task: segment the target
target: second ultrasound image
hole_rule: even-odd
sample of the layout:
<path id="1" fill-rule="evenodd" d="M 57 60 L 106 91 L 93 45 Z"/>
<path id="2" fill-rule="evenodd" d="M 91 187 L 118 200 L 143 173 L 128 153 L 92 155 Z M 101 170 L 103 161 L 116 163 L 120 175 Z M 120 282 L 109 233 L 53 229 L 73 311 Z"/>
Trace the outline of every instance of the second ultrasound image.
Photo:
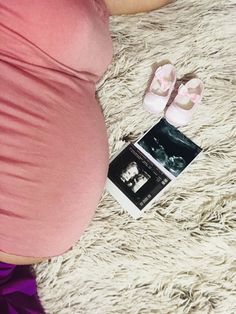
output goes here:
<path id="1" fill-rule="evenodd" d="M 176 177 L 183 171 L 186 167 L 200 152 L 201 148 L 194 143 L 166 121 L 165 119 L 161 119 L 147 134 L 142 137 L 138 144 L 157 161 Z"/>

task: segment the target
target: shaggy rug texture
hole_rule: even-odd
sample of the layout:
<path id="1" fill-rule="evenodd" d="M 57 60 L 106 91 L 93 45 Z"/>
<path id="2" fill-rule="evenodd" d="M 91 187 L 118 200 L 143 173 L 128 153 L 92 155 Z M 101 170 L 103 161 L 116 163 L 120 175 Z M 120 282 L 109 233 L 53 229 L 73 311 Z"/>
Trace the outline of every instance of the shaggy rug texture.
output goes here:
<path id="1" fill-rule="evenodd" d="M 235 129 L 236 75 L 236 9 L 234 0 L 210 0 L 206 1 L 186 0 L 178 0 L 162 9 L 150 13 L 131 16 L 111 17 L 111 30 L 114 43 L 114 55 L 113 62 L 97 87 L 97 95 L 103 110 L 108 131 L 110 150 L 111 155 L 124 146 L 126 142 L 135 140 L 148 128 L 157 122 L 159 118 L 145 111 L 142 106 L 142 99 L 156 65 L 167 59 L 177 67 L 179 81 L 195 75 L 202 79 L 205 85 L 205 92 L 203 102 L 196 112 L 193 121 L 187 126 L 180 129 L 205 150 L 202 156 L 188 168 L 141 219 L 135 220 L 105 191 L 94 217 L 80 241 L 66 254 L 35 266 L 41 299 L 47 313 L 74 314 L 96 314 L 207 313 L 236 314 L 236 191 L 235 185 L 236 171 Z"/>

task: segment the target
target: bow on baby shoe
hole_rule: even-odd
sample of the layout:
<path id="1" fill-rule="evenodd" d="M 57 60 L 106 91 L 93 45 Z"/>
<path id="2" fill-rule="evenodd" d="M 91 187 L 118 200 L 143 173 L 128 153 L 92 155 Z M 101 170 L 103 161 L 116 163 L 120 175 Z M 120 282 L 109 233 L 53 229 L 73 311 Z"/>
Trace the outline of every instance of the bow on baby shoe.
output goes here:
<path id="1" fill-rule="evenodd" d="M 151 85 L 151 90 L 155 90 L 154 91 L 158 90 L 164 92 L 165 92 L 169 89 L 170 89 L 173 82 L 169 80 L 165 77 L 163 73 L 160 73 L 160 71 L 157 71 L 155 75 L 156 79 L 155 81 L 154 79 L 152 86 Z"/>
<path id="2" fill-rule="evenodd" d="M 191 120 L 193 116 L 195 109 L 198 105 L 201 102 L 204 88 L 202 81 L 198 78 L 194 78 L 189 81 L 184 85 L 183 84 L 179 87 L 177 95 L 173 101 L 167 109 L 165 113 L 165 117 L 168 122 L 176 127 L 187 125 Z"/>
<path id="3" fill-rule="evenodd" d="M 154 77 L 148 90 L 144 97 L 143 104 L 144 108 L 151 113 L 155 114 L 159 114 L 163 111 L 167 104 L 174 87 L 176 80 L 176 71 L 175 67 L 171 64 L 165 64 L 157 69 L 155 73 Z"/>
<path id="4" fill-rule="evenodd" d="M 184 85 L 182 84 L 179 89 L 178 92 L 178 96 L 189 98 L 194 104 L 197 103 L 199 103 L 201 100 L 202 96 L 196 93 L 190 93 L 188 88 Z"/>

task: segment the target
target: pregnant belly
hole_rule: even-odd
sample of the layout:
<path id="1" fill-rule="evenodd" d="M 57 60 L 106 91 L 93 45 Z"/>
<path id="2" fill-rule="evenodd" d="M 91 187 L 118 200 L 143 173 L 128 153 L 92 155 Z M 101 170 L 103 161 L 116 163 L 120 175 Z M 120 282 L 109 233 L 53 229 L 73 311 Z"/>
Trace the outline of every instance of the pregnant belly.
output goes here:
<path id="1" fill-rule="evenodd" d="M 25 85 L 25 89 L 17 90 L 17 86 L 12 87 L 5 80 L 4 93 L 0 99 L 0 170 L 1 176 L 0 180 L 1 192 L 0 198 L 1 212 L 1 223 L 4 227 L 4 241 L 0 240 L 1 249 L 6 252 L 18 255 L 43 257 L 58 255 L 69 249 L 85 230 L 91 220 L 104 188 L 108 167 L 108 151 L 107 134 L 102 112 L 94 96 L 94 88 L 87 83 L 77 87 L 63 85 L 48 89 L 43 85 L 40 94 L 31 93 L 35 86 Z M 20 234 L 17 230 L 21 230 Z"/>

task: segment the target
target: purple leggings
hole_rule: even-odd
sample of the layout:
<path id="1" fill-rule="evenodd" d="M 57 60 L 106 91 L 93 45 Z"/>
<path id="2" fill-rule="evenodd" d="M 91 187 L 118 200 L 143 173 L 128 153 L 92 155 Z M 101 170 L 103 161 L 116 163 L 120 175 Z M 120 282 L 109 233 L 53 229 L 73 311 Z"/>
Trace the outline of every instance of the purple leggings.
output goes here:
<path id="1" fill-rule="evenodd" d="M 32 270 L 31 271 L 31 266 L 25 265 L 14 265 L 6 263 L 0 262 L 0 314 L 46 314 L 40 302 L 37 292 L 37 285 L 35 277 Z"/>

